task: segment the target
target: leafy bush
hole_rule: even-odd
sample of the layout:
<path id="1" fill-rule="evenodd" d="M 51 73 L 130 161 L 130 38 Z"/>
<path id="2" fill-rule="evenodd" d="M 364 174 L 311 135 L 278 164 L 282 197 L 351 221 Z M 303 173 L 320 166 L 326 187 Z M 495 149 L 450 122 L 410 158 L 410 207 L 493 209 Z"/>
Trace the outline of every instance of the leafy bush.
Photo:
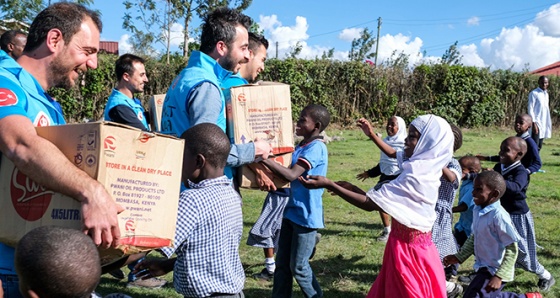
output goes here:
<path id="1" fill-rule="evenodd" d="M 354 124 L 356 119 L 363 117 L 382 123 L 392 115 L 399 115 L 409 123 L 416 116 L 427 113 L 437 114 L 462 127 L 475 127 L 497 125 L 512 125 L 515 115 L 526 111 L 528 93 L 537 86 L 537 76 L 505 70 L 490 71 L 489 69 L 445 64 L 420 65 L 411 70 L 401 63 L 373 68 L 368 64 L 354 61 L 348 62 L 334 61 L 326 59 L 305 60 L 290 58 L 284 60 L 268 59 L 265 70 L 259 79 L 290 84 L 294 119 L 306 105 L 313 103 L 324 105 L 331 112 L 333 122 L 344 125 Z M 90 119 L 96 120 L 102 117 L 106 100 L 115 84 L 114 63 L 117 57 L 109 54 L 99 54 L 98 68 L 87 72 L 78 88 L 68 91 L 57 89 L 50 90 L 51 94 L 60 101 L 68 121 L 74 122 Z M 173 59 L 171 64 L 148 58 L 145 63 L 149 81 L 141 98 L 145 104 L 152 95 L 165 93 L 174 77 L 185 67 L 186 63 L 180 59 Z M 553 76 L 549 78 L 550 105 L 554 124 L 558 120 L 559 114 L 558 78 Z"/>

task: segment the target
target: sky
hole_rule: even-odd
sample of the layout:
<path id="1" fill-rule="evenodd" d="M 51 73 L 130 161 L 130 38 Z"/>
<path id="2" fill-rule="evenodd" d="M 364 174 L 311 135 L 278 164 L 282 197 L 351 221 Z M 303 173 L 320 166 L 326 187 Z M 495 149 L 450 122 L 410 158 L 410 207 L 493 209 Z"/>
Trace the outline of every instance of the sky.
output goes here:
<path id="1" fill-rule="evenodd" d="M 347 60 L 352 41 L 366 28 L 377 35 L 378 19 L 381 18 L 378 63 L 382 63 L 401 53 L 409 56 L 409 64 L 413 66 L 424 62 L 437 61 L 451 45 L 457 42 L 463 65 L 520 71 L 533 70 L 560 61 L 560 2 L 550 1 L 494 0 L 488 1 L 473 0 L 469 1 L 417 1 L 410 0 L 392 1 L 380 0 L 374 1 L 352 0 L 253 0 L 251 6 L 243 12 L 256 21 L 270 43 L 267 57 L 284 59 L 298 43 L 303 47 L 299 58 L 313 59 L 334 48 L 334 59 Z M 96 0 L 92 7 L 101 11 L 104 25 L 101 40 L 119 41 L 120 54 L 130 51 L 129 32 L 121 28 L 125 9 L 122 1 Z M 178 44 L 182 41 L 181 32 L 184 27 L 180 24 L 173 24 L 172 51 L 179 51 Z M 190 27 L 198 27 L 201 20 L 195 19 Z M 164 51 L 161 45 L 157 50 Z"/>

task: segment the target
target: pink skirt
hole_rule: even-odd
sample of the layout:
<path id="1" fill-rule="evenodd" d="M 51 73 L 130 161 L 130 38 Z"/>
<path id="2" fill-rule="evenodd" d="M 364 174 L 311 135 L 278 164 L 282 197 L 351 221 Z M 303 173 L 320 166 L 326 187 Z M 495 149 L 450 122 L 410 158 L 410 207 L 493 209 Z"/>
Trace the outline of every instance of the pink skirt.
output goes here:
<path id="1" fill-rule="evenodd" d="M 440 298 L 447 298 L 445 275 L 437 250 L 431 239 L 431 232 L 424 233 L 407 227 L 392 219 L 392 228 L 384 253 L 383 261 L 381 270 L 368 293 L 367 298 L 392 297 L 414 297 L 423 298 L 427 297 Z"/>

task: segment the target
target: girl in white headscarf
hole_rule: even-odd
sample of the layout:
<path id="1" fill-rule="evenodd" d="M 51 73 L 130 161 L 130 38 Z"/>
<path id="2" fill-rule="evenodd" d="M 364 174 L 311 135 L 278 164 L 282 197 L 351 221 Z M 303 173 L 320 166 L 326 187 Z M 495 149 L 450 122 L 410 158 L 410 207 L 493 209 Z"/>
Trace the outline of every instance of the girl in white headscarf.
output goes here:
<path id="1" fill-rule="evenodd" d="M 436 217 L 435 208 L 442 169 L 452 156 L 454 138 L 449 124 L 442 118 L 432 115 L 425 115 L 417 118 L 410 124 L 408 136 L 405 141 L 404 153 L 409 159 L 403 161 L 401 174 L 395 179 L 381 186 L 380 190 L 370 189 L 367 193 L 348 182 L 334 182 L 322 176 L 310 176 L 298 179 L 308 188 L 326 188 L 352 204 L 367 211 L 382 210 L 392 216 L 392 231 L 385 249 L 382 268 L 367 297 L 426 297 L 443 298 L 447 297 L 445 275 L 436 248 L 431 239 L 431 229 Z M 403 154 L 397 154 L 397 158 L 401 159 Z"/>
<path id="2" fill-rule="evenodd" d="M 363 181 L 368 178 L 372 178 L 380 176 L 378 183 L 373 187 L 378 190 L 381 186 L 381 185 L 395 179 L 400 174 L 401 170 L 396 158 L 388 156 L 381 150 L 379 163 L 374 167 L 357 175 L 356 178 Z M 382 141 L 396 151 L 402 151 L 404 147 L 404 143 L 407 133 L 405 121 L 400 117 L 394 116 L 388 119 L 386 127 L 387 136 Z M 381 234 L 377 239 L 379 241 L 387 242 L 390 231 L 390 216 L 386 213 L 380 210 L 379 212 L 384 228 Z M 364 131 L 364 133 L 369 134 Z"/>

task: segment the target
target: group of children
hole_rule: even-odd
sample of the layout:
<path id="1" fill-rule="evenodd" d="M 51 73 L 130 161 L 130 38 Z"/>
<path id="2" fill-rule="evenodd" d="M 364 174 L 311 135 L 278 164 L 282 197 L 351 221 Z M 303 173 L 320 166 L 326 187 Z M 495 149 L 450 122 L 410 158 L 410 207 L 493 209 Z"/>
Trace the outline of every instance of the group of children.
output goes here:
<path id="1" fill-rule="evenodd" d="M 359 119 L 358 124 L 364 132 L 383 152 L 377 168 L 357 175 L 359 179 L 381 176 L 380 181 L 367 192 L 348 182 L 333 182 L 327 178 L 328 153 L 320 134 L 330 123 L 329 111 L 318 105 L 310 105 L 303 109 L 296 125 L 296 134 L 304 138 L 295 148 L 291 167 L 285 168 L 269 159 L 261 162 L 277 176 L 291 182 L 287 202 L 283 211 L 281 229 L 277 223 L 274 233 L 280 230 L 273 279 L 272 297 L 291 297 L 294 278 L 306 297 L 323 297 L 323 293 L 309 262 L 316 243 L 317 230 L 324 227 L 322 195 L 325 188 L 352 204 L 367 211 L 376 210 L 389 216 L 390 223 L 380 236 L 388 235 L 381 271 L 366 297 L 456 297 L 463 290 L 452 281 L 458 265 L 475 253 L 474 275 L 463 297 L 540 297 L 539 293 L 516 294 L 502 291 L 505 284 L 513 280 L 515 266 L 539 275 L 539 289 L 546 292 L 555 282 L 554 278 L 537 260 L 533 219 L 525 198 L 530 174 L 539 169 L 541 163 L 533 141 L 526 136 L 531 124 L 527 114 L 516 117 L 516 136 L 502 141 L 498 157 L 499 163 L 490 171 L 481 171 L 480 160 L 495 160 L 496 157 L 468 156 L 455 160 L 452 153 L 461 146 L 461 131 L 436 115 L 421 116 L 412 121 L 404 138 L 405 122 L 399 117 L 390 118 L 387 125 L 388 138 L 381 140 L 367 120 Z M 175 247 L 162 249 L 169 257 L 174 253 L 177 257 L 164 260 L 144 260 L 136 266 L 134 273 L 141 278 L 155 277 L 174 270 L 174 288 L 186 297 L 242 297 L 245 275 L 238 251 L 243 229 L 241 198 L 223 174 L 229 150 L 229 141 L 223 131 L 213 124 L 203 123 L 188 129 L 182 137 L 186 140 L 183 163 L 183 181 L 189 188 L 181 193 Z M 40 237 L 81 237 L 64 229 L 46 227 L 31 233 L 21 241 L 16 252 L 16 265 L 26 297 L 53 297 L 41 291 L 60 291 L 48 281 L 26 280 L 26 272 L 46 272 L 42 276 L 50 277 L 57 268 L 47 269 L 51 263 L 28 262 L 24 255 L 37 254 L 26 241 Z M 99 280 L 100 271 L 95 269 L 68 291 L 92 292 Z M 462 212 L 459 221 L 452 233 L 452 212 Z M 85 276 L 85 272 L 68 271 L 68 277 Z M 460 202 L 453 208 L 455 192 L 458 188 Z M 83 244 L 79 252 L 96 249 Z M 99 268 L 90 265 L 77 268 Z"/>
<path id="2" fill-rule="evenodd" d="M 455 283 L 458 265 L 474 253 L 476 257 L 473 278 L 462 280 L 469 283 L 463 297 L 540 297 L 539 293 L 518 294 L 500 291 L 506 282 L 512 281 L 515 266 L 538 275 L 539 280 L 537 285 L 541 291 L 548 291 L 555 283 L 554 277 L 537 260 L 533 218 L 526 202 L 526 193 L 529 182 L 529 175 L 538 171 L 541 165 L 538 148 L 528 134 L 532 124 L 530 115 L 524 114 L 516 116 L 515 129 L 517 135 L 503 140 L 498 156 L 464 156 L 458 161 L 451 156 L 447 157 L 447 163 L 436 176 L 441 177 L 436 196 L 434 190 L 435 183 L 425 176 L 427 171 L 413 164 L 432 163 L 429 167 L 437 168 L 442 155 L 441 148 L 432 147 L 423 153 L 417 149 L 417 133 L 423 134 L 419 128 L 429 121 L 416 119 L 411 124 L 403 152 L 382 142 L 365 119 L 359 119 L 358 124 L 364 132 L 379 148 L 383 155 L 394 157 L 402 172 L 392 183 L 382 186 L 378 184 L 366 193 L 345 182 L 333 183 L 322 177 L 310 177 L 309 183 L 316 187 L 326 187 L 356 206 L 366 210 L 380 209 L 394 217 L 392 225 L 401 229 L 392 232 L 385 253 L 382 269 L 367 297 L 394 297 L 395 293 L 401 293 L 403 297 L 457 297 L 463 291 L 461 286 Z M 429 249 L 434 243 L 441 262 L 434 262 L 433 256 L 419 264 L 418 255 L 398 255 L 391 237 L 398 239 L 404 235 L 411 251 L 421 245 L 427 256 L 434 251 Z M 456 126 L 450 125 L 454 141 L 452 147 L 453 153 L 460 148 L 462 141 L 461 131 Z M 490 171 L 481 172 L 480 160 L 498 161 L 497 165 Z M 394 134 L 392 127 L 396 117 L 388 120 L 387 129 L 388 139 Z M 460 218 L 452 232 L 453 212 L 461 212 Z M 415 214 L 424 217 L 415 219 L 398 217 L 399 212 L 406 215 Z M 431 241 L 427 241 L 426 237 L 426 223 L 431 223 Z M 456 192 L 460 184 L 459 203 L 453 207 Z M 372 176 L 370 171 L 359 174 L 357 179 Z M 434 266 L 445 272 L 445 282 L 441 281 L 441 276 Z M 413 230 L 412 234 L 403 232 L 402 225 Z M 400 276 L 392 275 L 394 268 L 400 268 Z M 415 268 L 414 274 L 408 274 L 410 265 Z M 409 171 L 415 174 L 408 177 L 401 176 Z M 381 157 L 379 166 L 388 161 Z M 381 199 L 385 194 L 391 203 Z M 441 130 L 436 140 L 442 140 Z M 427 283 L 426 278 L 431 278 L 431 283 Z M 448 127 L 447 123 L 439 123 Z"/>
<path id="3" fill-rule="evenodd" d="M 404 138 L 405 124 L 401 117 L 392 117 L 387 124 L 387 137 L 382 141 L 365 118 L 357 123 L 382 151 L 380 162 L 375 168 L 358 175 L 359 179 L 381 176 L 379 183 L 366 193 L 348 182 L 333 182 L 325 178 L 328 164 L 327 150 L 319 135 L 329 123 L 330 117 L 324 106 L 310 105 L 303 110 L 296 126 L 296 134 L 303 137 L 303 141 L 297 146 L 291 168 L 285 168 L 269 160 L 262 161 L 276 175 L 292 182 L 281 226 L 274 276 L 273 297 L 290 297 L 294 277 L 306 297 L 323 297 L 322 292 L 309 263 L 316 241 L 317 229 L 324 227 L 321 196 L 325 187 L 361 209 L 381 211 L 385 228 L 380 238 L 388 236 L 382 269 L 367 297 L 421 296 L 426 297 L 444 297 L 458 295 L 457 287 L 449 287 L 442 264 L 449 268 L 464 261 L 472 254 L 476 255 L 474 278 L 465 292 L 465 297 L 538 297 L 538 292 L 521 295 L 501 291 L 506 282 L 512 281 L 515 265 L 539 275 L 539 288 L 546 291 L 555 283 L 554 278 L 537 260 L 533 221 L 525 199 L 530 174 L 538 170 L 541 163 L 532 138 L 527 138 L 530 121 L 528 115 L 517 116 L 515 127 L 518 137 L 509 137 L 501 143 L 499 157 L 466 156 L 457 161 L 451 155 L 461 144 L 461 131 L 439 117 L 431 115 L 418 117 L 410 124 L 408 136 Z M 184 157 L 183 177 L 190 188 L 181 195 L 175 249 L 163 249 L 169 257 L 174 252 L 178 257 L 162 261 L 143 261 L 134 272 L 143 278 L 161 275 L 173 270 L 175 289 L 187 297 L 206 296 L 221 294 L 225 297 L 242 297 L 244 273 L 237 250 L 242 233 L 241 199 L 222 175 L 229 150 L 226 136 L 216 125 L 205 123 L 191 128 L 182 136 L 187 140 Z M 480 160 L 494 160 L 499 160 L 493 171 L 481 172 Z M 454 237 L 450 238 L 452 218 L 451 212 L 461 212 L 460 220 L 455 226 Z M 457 207 L 452 206 L 459 180 L 462 180 Z M 204 271 L 205 266 L 222 269 L 209 274 Z M 29 250 L 22 239 L 18 252 Z M 33 269 L 19 264 L 18 273 Z M 214 247 L 224 248 L 218 253 L 212 253 Z M 92 291 L 91 285 L 85 285 L 84 291 Z M 393 217 L 390 235 L 389 216 Z M 456 274 L 456 266 L 447 277 Z M 47 289 L 45 285 L 38 285 L 37 289 Z M 280 227 L 276 225 L 272 232 L 278 232 Z M 46 229 L 40 235 L 50 235 Z M 22 277 L 23 285 L 30 284 Z M 29 292 L 40 291 L 30 287 Z"/>

